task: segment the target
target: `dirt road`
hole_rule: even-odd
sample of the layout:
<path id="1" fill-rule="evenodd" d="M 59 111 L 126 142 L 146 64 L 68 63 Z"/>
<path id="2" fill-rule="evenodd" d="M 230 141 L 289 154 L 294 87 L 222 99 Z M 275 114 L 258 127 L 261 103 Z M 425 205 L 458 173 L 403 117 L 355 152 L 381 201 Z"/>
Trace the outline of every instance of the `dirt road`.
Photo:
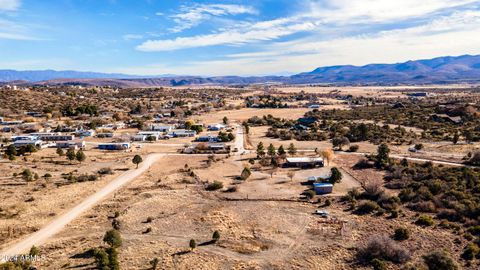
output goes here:
<path id="1" fill-rule="evenodd" d="M 87 198 L 77 205 L 60 216 L 44 227 L 32 234 L 16 243 L 12 243 L 9 247 L 1 251 L 0 252 L 0 263 L 6 260 L 7 256 L 11 256 L 23 254 L 29 250 L 33 245 L 37 246 L 45 242 L 49 238 L 62 230 L 66 225 L 109 195 L 142 174 L 161 157 L 166 156 L 164 154 L 157 153 L 147 156 L 137 169 L 130 170 L 120 175 L 98 191 Z"/>
<path id="2" fill-rule="evenodd" d="M 433 164 L 437 164 L 449 166 L 460 167 L 475 168 L 475 166 L 472 166 L 460 163 L 443 161 L 431 159 L 422 158 L 418 158 L 406 156 L 390 154 L 390 158 L 397 159 L 406 159 L 410 161 L 417 162 L 432 162 Z M 334 153 L 338 154 L 351 155 L 357 155 L 364 156 L 372 154 L 373 153 L 359 152 L 345 152 L 337 151 Z"/>
<path id="3" fill-rule="evenodd" d="M 236 136 L 235 140 L 234 147 L 238 149 L 238 150 L 237 154 L 241 154 L 240 155 L 246 152 L 245 148 L 244 147 L 244 133 L 243 128 L 241 125 L 237 125 L 237 129 Z"/>

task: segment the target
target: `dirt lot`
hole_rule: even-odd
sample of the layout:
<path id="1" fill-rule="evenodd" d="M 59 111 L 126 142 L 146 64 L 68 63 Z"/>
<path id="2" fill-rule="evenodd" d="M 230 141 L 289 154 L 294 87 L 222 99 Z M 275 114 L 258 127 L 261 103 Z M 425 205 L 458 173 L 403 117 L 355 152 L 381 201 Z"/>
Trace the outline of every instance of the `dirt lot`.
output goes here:
<path id="1" fill-rule="evenodd" d="M 459 90 L 464 89 L 469 89 L 472 85 L 439 85 L 417 86 L 347 86 L 343 87 L 333 86 L 293 86 L 279 87 L 278 91 L 289 93 L 295 93 L 303 91 L 307 93 L 317 93 L 322 94 L 333 93 L 356 96 L 384 98 L 399 98 L 406 97 L 406 92 L 417 91 L 425 91 L 435 89 L 455 89 Z M 450 95 L 456 95 L 455 91 L 451 91 Z"/>
<path id="2" fill-rule="evenodd" d="M 232 121 L 242 122 L 254 116 L 263 117 L 261 116 L 270 114 L 276 117 L 290 119 L 297 119 L 301 117 L 308 111 L 313 110 L 306 108 L 295 108 L 275 109 L 271 109 L 267 108 L 265 109 L 243 108 L 245 109 L 237 110 L 219 111 L 208 114 L 198 117 L 198 116 L 193 119 L 198 120 L 204 123 L 221 123 L 224 116 L 225 116 Z M 340 109 L 345 109 L 349 108 L 345 105 L 340 104 L 336 105 L 328 105 L 322 106 L 322 109 L 331 109 L 335 108 Z"/>
<path id="3" fill-rule="evenodd" d="M 70 162 L 56 154 L 54 149 L 45 149 L 14 161 L 0 160 L 0 249 L 37 230 L 107 184 L 126 170 L 133 169 L 132 158 L 134 154 L 166 153 L 148 171 L 123 187 L 72 222 L 58 234 L 39 247 L 43 259 L 34 263 L 40 269 L 95 269 L 94 260 L 87 251 L 96 247 L 106 247 L 102 240 L 105 232 L 111 229 L 114 215 L 117 211 L 123 243 L 118 249 L 121 269 L 149 269 L 151 259 L 158 258 L 160 269 L 372 269 L 357 263 L 356 250 L 373 235 L 391 235 L 399 227 L 408 228 L 412 235 L 409 240 L 397 243 L 411 252 L 413 265 L 422 262 L 421 256 L 434 249 L 445 249 L 458 261 L 467 242 L 458 230 L 441 228 L 437 218 L 433 227 L 425 228 L 415 224 L 418 214 L 401 205 L 398 218 L 392 218 L 386 213 L 359 215 L 353 213 L 350 204 L 342 198 L 353 188 L 362 189 L 362 184 L 373 180 L 383 185 L 384 172 L 376 169 L 356 170 L 352 168 L 363 156 L 344 152 L 337 154 L 329 167 L 304 169 L 261 167 L 257 159 L 252 165 L 248 160 L 255 157 L 254 151 L 229 155 L 179 155 L 179 149 L 192 142 L 193 138 L 177 138 L 149 143 L 134 143 L 131 151 L 101 151 L 94 149 L 98 143 L 113 141 L 109 139 L 87 138 L 86 161 L 80 163 L 76 161 Z M 206 124 L 220 123 L 225 116 L 233 123 L 242 122 L 253 116 L 271 115 L 282 118 L 298 119 L 311 109 L 304 108 L 276 109 L 244 109 L 224 110 L 191 117 L 194 121 Z M 423 150 L 414 154 L 408 151 L 411 145 L 390 145 L 391 153 L 415 156 L 459 161 L 469 152 L 480 147 L 479 143 L 471 144 L 443 142 L 435 143 L 425 142 Z M 401 92 L 424 88 L 334 87 L 278 87 L 278 91 L 346 94 L 395 98 L 406 96 Z M 294 143 L 298 150 L 297 156 L 312 156 L 315 148 L 320 150 L 332 148 L 330 141 L 286 141 L 265 137 L 268 127 L 251 127 L 247 140 L 248 149 L 253 150 L 260 141 L 267 147 L 271 142 L 276 148 Z M 301 194 L 310 187 L 304 183 L 309 176 L 328 175 L 333 166 L 338 167 L 343 176 L 342 181 L 334 186 L 333 193 L 308 200 Z M 62 174 L 71 173 L 76 176 L 96 173 L 103 168 L 111 168 L 113 173 L 105 175 L 94 181 L 78 182 L 65 180 Z M 360 142 L 358 152 L 375 153 L 378 146 L 367 142 Z M 27 183 L 19 174 L 27 167 L 40 178 Z M 244 167 L 251 167 L 252 173 L 248 180 L 240 180 L 239 176 Z M 223 187 L 215 191 L 207 191 L 206 186 L 215 181 L 222 183 Z M 322 109 L 349 109 L 345 104 L 323 105 Z M 119 138 L 136 133 L 135 128 L 116 132 Z M 318 209 L 329 211 L 328 219 L 313 214 Z M 221 236 L 217 243 L 211 242 L 213 231 L 219 231 Z M 229 99 L 227 104 L 240 105 L 244 101 L 234 98 Z M 192 238 L 199 245 L 192 251 L 188 246 Z M 397 265 L 387 262 L 387 269 L 400 269 L 401 265 Z M 397 195 L 397 190 L 385 190 L 387 195 Z M 478 265 L 472 264 L 465 269 L 476 269 Z M 295 173 L 291 179 L 288 175 L 289 171 Z M 53 177 L 42 177 L 49 172 Z M 330 103 L 339 103 L 331 98 Z M 181 121 L 188 119 L 182 116 Z"/>
<path id="4" fill-rule="evenodd" d="M 233 157 L 216 161 L 209 168 L 205 168 L 206 157 L 167 157 L 161 160 L 144 175 L 116 193 L 115 197 L 105 201 L 72 223 L 62 232 L 41 248 L 47 259 L 37 264 L 42 269 L 57 269 L 64 268 L 87 269 L 93 267 L 93 259 L 85 255 L 85 251 L 93 247 L 101 246 L 103 234 L 111 227 L 111 217 L 115 211 L 119 211 L 123 244 L 119 250 L 122 269 L 147 269 L 152 258 L 158 258 L 162 269 L 365 269 L 354 263 L 354 248 L 373 234 L 392 234 L 395 227 L 401 225 L 410 228 L 415 237 L 403 243 L 413 252 L 414 262 L 420 260 L 419 256 L 431 248 L 446 248 L 455 252 L 461 250 L 461 243 L 455 245 L 452 233 L 441 229 L 424 229 L 413 224 L 414 214 L 407 211 L 398 219 L 390 220 L 385 217 L 353 215 L 345 211 L 349 207 L 336 199 L 328 209 L 333 219 L 329 221 L 312 214 L 317 207 L 326 208 L 321 205 L 295 201 L 303 187 L 299 184 L 306 175 L 322 171 L 298 171 L 292 182 L 278 171 L 273 178 L 263 172 L 257 172 L 246 182 L 237 183 L 238 192 L 228 193 L 219 191 L 209 192 L 200 187 L 197 181 L 216 180 L 223 181 L 226 186 L 239 182 L 231 177 L 237 175 L 240 161 Z M 199 177 L 195 179 L 183 172 L 184 164 L 188 164 Z M 214 230 L 220 231 L 221 239 L 216 245 L 209 242 Z M 192 253 L 188 247 L 189 239 L 195 239 L 199 245 Z M 338 160 L 339 164 L 346 165 L 354 161 Z M 146 222 L 150 216 L 152 221 Z"/>
<path id="5" fill-rule="evenodd" d="M 14 215 L 14 218 L 1 219 L 0 233 L 1 243 L 0 247 L 4 247 L 7 242 L 18 238 L 25 234 L 31 233 L 77 203 L 100 187 L 104 185 L 124 170 L 134 166 L 131 162 L 132 153 L 118 152 L 104 152 L 96 150 L 86 150 L 87 160 L 81 163 L 76 161 L 68 162 L 65 157 L 60 157 L 56 154 L 54 149 L 44 149 L 26 157 L 26 161 L 20 158 L 13 163 L 4 161 L 0 163 L 0 169 L 2 173 L 0 177 L 0 207 L 9 214 Z M 112 168 L 112 174 L 106 175 L 95 181 L 77 182 L 70 182 L 62 178 L 62 173 L 72 173 L 76 176 L 87 174 L 94 174 L 102 168 Z M 27 182 L 21 178 L 20 173 L 27 168 L 38 175 L 40 179 Z M 43 178 L 46 173 L 52 174 L 52 178 Z M 18 176 L 14 177 L 15 172 Z"/>

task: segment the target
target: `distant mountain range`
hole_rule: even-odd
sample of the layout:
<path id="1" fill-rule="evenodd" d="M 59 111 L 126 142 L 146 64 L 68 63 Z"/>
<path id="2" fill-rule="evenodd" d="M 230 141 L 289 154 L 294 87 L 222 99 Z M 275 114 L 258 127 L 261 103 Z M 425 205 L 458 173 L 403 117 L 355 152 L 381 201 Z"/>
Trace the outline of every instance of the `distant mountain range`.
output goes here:
<path id="1" fill-rule="evenodd" d="M 187 85 L 215 84 L 228 85 L 239 85 L 257 83 L 315 84 L 336 84 L 340 85 L 377 84 L 381 85 L 394 84 L 434 84 L 468 82 L 480 82 L 480 55 L 464 55 L 456 57 L 448 56 L 425 60 L 419 60 L 393 64 L 371 64 L 363 66 L 355 66 L 349 65 L 321 67 L 309 72 L 288 76 L 271 76 L 253 77 L 225 76 L 211 77 L 166 75 L 151 77 L 111 73 L 113 74 L 89 72 L 42 70 L 43 71 L 28 71 L 0 70 L 0 82 L 6 82 L 17 81 L 16 84 L 43 84 L 56 85 L 60 84 L 79 85 L 97 85 L 101 86 L 110 85 L 120 87 L 182 86 Z"/>
<path id="2" fill-rule="evenodd" d="M 457 82 L 480 81 L 480 55 L 473 56 L 469 55 L 454 57 L 449 56 L 425 60 L 410 61 L 396 64 L 371 64 L 359 67 L 350 65 L 325 67 L 318 68 L 311 72 L 303 73 L 297 75 L 291 76 L 292 80 L 297 82 L 302 81 L 306 83 L 311 82 L 340 83 L 442 83 Z"/>

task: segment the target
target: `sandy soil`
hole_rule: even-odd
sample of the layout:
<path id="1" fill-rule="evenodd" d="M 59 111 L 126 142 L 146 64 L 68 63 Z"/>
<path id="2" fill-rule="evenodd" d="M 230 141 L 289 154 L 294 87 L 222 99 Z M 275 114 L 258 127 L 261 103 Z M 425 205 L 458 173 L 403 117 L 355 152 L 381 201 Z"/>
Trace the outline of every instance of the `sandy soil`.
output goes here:
<path id="1" fill-rule="evenodd" d="M 344 211 L 349 207 L 334 199 L 333 205 L 327 208 L 334 220 L 327 221 L 312 214 L 321 204 L 304 203 L 293 200 L 301 189 L 300 181 L 309 173 L 320 173 L 322 169 L 314 171 L 297 171 L 293 181 L 286 179 L 282 171 L 275 173 L 273 178 L 263 172 L 255 172 L 249 180 L 236 184 L 238 191 L 233 193 L 217 192 L 206 192 L 197 182 L 219 180 L 228 185 L 239 182 L 228 176 L 237 175 L 242 162 L 235 157 L 220 159 L 206 169 L 206 157 L 181 157 L 163 158 L 142 176 L 117 192 L 115 197 L 103 202 L 72 223 L 40 249 L 47 255 L 45 260 L 38 263 L 39 268 L 66 268 L 87 269 L 93 266 L 93 259 L 81 255 L 90 248 L 102 246 L 101 238 L 110 227 L 112 213 L 119 210 L 123 243 L 119 250 L 122 269 L 146 269 L 153 258 L 158 258 L 162 269 L 367 269 L 354 263 L 354 248 L 373 234 L 384 234 L 391 235 L 397 226 L 407 226 L 415 236 L 403 243 L 413 254 L 413 262 L 420 262 L 420 256 L 434 247 L 460 252 L 463 242 L 455 243 L 452 232 L 439 229 L 424 229 L 413 224 L 415 213 L 407 212 L 396 220 L 373 216 L 357 216 Z M 217 244 L 208 243 L 214 230 L 220 231 L 221 239 Z M 196 180 L 182 171 L 187 163 L 198 176 Z M 195 239 L 199 245 L 192 253 L 188 248 L 189 239 Z M 354 160 L 339 160 L 337 165 L 349 166 Z M 152 222 L 146 222 L 148 217 L 152 218 Z M 247 193 L 250 200 L 244 200 Z M 147 228 L 151 228 L 150 232 L 146 233 Z M 392 269 L 399 269 L 391 264 Z"/>

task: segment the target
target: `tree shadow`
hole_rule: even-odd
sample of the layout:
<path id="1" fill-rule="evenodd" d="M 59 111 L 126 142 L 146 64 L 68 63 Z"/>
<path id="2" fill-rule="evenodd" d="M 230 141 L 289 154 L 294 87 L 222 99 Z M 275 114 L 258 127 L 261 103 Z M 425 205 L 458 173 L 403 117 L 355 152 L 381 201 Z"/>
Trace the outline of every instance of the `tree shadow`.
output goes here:
<path id="1" fill-rule="evenodd" d="M 211 241 L 207 241 L 199 244 L 198 246 L 204 246 L 211 245 L 217 242 L 214 240 L 209 240 Z"/>
<path id="2" fill-rule="evenodd" d="M 73 259 L 85 259 L 92 258 L 93 256 L 93 249 L 88 249 L 90 250 L 87 250 L 81 253 L 77 253 L 77 254 L 71 256 L 70 258 Z"/>
<path id="3" fill-rule="evenodd" d="M 179 256 L 187 254 L 193 252 L 190 250 L 183 250 L 185 251 L 180 251 L 173 254 L 170 256 Z"/>
<path id="4" fill-rule="evenodd" d="M 81 264 L 73 266 L 66 267 L 65 269 L 75 269 L 79 268 L 89 270 L 99 269 L 90 265 L 95 264 L 93 263 L 84 263 L 86 264 Z M 92 266 L 90 268 L 89 266 L 90 266 Z"/>

